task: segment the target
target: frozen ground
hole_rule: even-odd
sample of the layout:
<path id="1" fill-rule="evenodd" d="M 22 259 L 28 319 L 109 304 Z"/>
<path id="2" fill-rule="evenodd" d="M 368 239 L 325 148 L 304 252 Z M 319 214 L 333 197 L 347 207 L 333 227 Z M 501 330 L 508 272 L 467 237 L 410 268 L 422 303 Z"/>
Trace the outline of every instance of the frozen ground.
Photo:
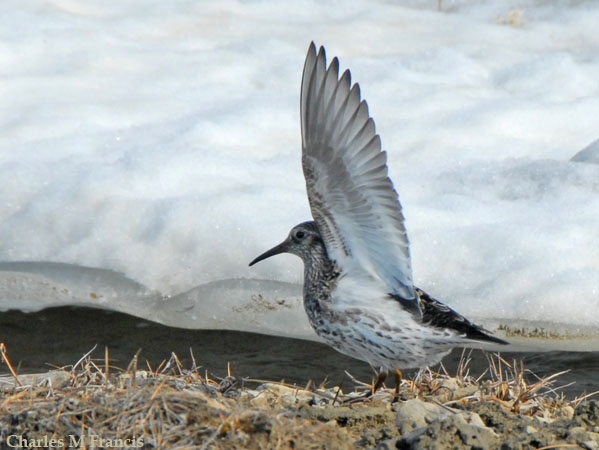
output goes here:
<path id="1" fill-rule="evenodd" d="M 272 1 L 143 1 L 7 0 L 0 4 L 0 261 L 0 307 L 34 310 L 52 304 L 94 304 L 185 327 L 233 328 L 304 337 L 312 337 L 299 302 L 302 274 L 300 261 L 285 255 L 248 269 L 247 262 L 284 238 L 292 225 L 310 218 L 300 166 L 299 87 L 304 56 L 310 41 L 325 45 L 330 57 L 337 55 L 361 85 L 389 156 L 390 174 L 401 197 L 412 247 L 415 283 L 465 314 L 489 325 L 541 327 L 559 334 L 599 333 L 599 142 L 583 149 L 599 138 L 599 3 L 592 1 L 444 1 L 440 12 L 435 1 L 278 2 Z"/>

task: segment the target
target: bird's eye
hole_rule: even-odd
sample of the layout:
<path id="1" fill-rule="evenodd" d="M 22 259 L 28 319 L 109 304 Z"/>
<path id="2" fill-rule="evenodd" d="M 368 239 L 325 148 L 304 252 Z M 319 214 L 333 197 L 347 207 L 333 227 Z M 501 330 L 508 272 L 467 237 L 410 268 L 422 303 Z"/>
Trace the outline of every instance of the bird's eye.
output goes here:
<path id="1" fill-rule="evenodd" d="M 303 231 L 298 231 L 295 233 L 295 237 L 298 239 L 303 239 L 305 237 L 306 233 Z"/>

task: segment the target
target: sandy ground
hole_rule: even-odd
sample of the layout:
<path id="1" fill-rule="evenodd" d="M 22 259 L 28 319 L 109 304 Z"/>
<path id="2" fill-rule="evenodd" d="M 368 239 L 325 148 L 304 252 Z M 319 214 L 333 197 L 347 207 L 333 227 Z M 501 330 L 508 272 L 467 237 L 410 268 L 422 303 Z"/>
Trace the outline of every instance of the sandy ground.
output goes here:
<path id="1" fill-rule="evenodd" d="M 362 399 L 358 395 L 368 389 L 368 384 L 356 381 L 356 392 L 345 393 L 333 386 L 291 386 L 281 383 L 237 379 L 233 374 L 218 380 L 199 367 L 183 368 L 175 354 L 158 368 L 139 368 L 136 358 L 125 368 L 112 367 L 107 354 L 104 361 L 93 360 L 87 356 L 71 367 L 38 375 L 1 377 L 2 402 L 0 406 L 0 448 L 90 448 L 223 448 L 339 449 L 348 448 L 453 449 L 599 448 L 599 402 L 591 397 L 565 398 L 551 389 L 558 376 L 528 383 L 524 368 L 516 363 L 510 364 L 497 356 L 491 358 L 489 370 L 484 378 L 474 379 L 468 375 L 467 360 L 455 376 L 425 370 L 414 380 L 403 380 L 397 396 L 392 386 L 383 388 L 372 398 Z"/>

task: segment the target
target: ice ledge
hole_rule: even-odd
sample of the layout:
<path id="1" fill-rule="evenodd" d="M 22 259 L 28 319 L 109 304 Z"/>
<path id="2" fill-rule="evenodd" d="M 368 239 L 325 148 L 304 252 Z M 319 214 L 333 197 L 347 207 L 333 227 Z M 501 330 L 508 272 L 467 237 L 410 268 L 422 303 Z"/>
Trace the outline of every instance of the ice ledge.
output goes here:
<path id="1" fill-rule="evenodd" d="M 243 279 L 227 279 L 203 284 L 185 292 L 172 296 L 166 296 L 139 283 L 115 271 L 54 262 L 2 262 L 0 266 L 0 310 L 17 309 L 25 311 L 37 311 L 49 307 L 71 305 L 101 308 L 122 312 L 170 326 L 193 329 L 228 329 L 319 341 L 310 326 L 303 310 L 301 285 L 265 280 Z M 558 350 L 599 351 L 599 327 L 582 326 L 572 323 L 502 319 L 481 316 L 470 318 L 513 343 L 518 350 Z"/>

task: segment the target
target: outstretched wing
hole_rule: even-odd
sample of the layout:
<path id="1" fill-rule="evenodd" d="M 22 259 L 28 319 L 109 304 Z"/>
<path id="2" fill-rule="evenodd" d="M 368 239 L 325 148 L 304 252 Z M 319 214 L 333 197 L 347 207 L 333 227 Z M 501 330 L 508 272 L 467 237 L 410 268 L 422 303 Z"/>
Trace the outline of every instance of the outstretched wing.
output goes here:
<path id="1" fill-rule="evenodd" d="M 373 119 L 369 117 L 368 106 L 361 98 L 358 84 L 351 85 L 350 72 L 346 70 L 339 79 L 339 61 L 335 57 L 327 69 L 324 47 L 317 52 L 313 42 L 308 51 L 303 74 L 301 97 L 302 140 L 303 144 L 302 162 L 311 212 L 325 243 L 330 258 L 346 271 L 361 270 L 382 281 L 388 288 L 388 292 L 400 297 L 412 307 L 418 308 L 418 298 L 413 285 L 409 246 L 398 196 L 388 176 L 385 151 L 381 151 L 380 137 L 376 134 Z"/>

